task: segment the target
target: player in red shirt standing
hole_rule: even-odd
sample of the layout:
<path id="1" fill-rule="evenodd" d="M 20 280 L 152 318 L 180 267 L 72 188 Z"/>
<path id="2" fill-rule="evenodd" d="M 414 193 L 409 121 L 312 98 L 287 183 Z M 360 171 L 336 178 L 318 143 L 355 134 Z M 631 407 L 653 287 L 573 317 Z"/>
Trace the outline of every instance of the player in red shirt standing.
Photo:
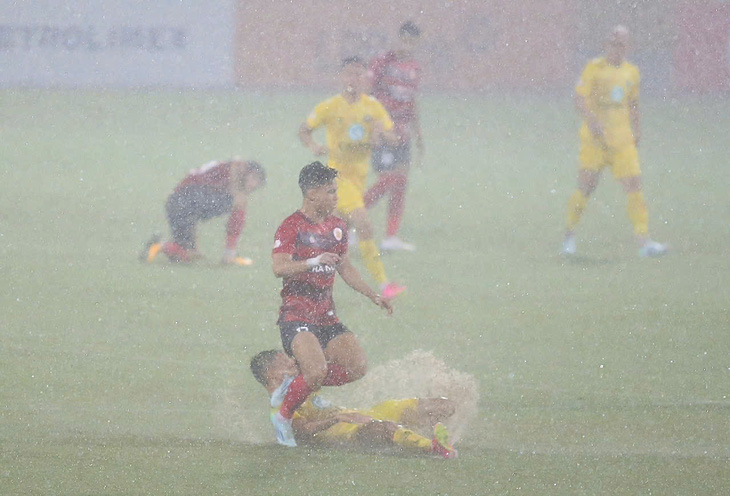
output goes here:
<path id="1" fill-rule="evenodd" d="M 347 253 L 347 223 L 332 214 L 337 205 L 337 171 L 318 162 L 314 162 L 301 169 L 299 183 L 303 196 L 302 207 L 283 221 L 276 233 L 272 257 L 274 274 L 283 279 L 282 300 L 278 321 L 284 350 L 297 361 L 301 375 L 287 378 L 271 396 L 271 419 L 276 429 L 278 443 L 296 447 L 292 426 L 292 418 L 295 411 L 311 393 L 323 386 L 337 386 L 359 379 L 366 373 L 367 365 L 365 353 L 354 334 L 345 327 L 336 316 L 332 292 L 336 272 L 352 288 L 367 297 L 375 304 L 392 313 L 390 302 L 371 290 L 351 263 Z"/>
<path id="2" fill-rule="evenodd" d="M 389 193 L 390 199 L 388 208 L 386 236 L 379 247 L 384 251 L 393 250 L 414 251 L 415 246 L 402 240 L 397 236 L 404 210 L 408 172 L 411 160 L 410 142 L 413 135 L 418 148 L 420 164 L 424 149 L 416 97 L 421 71 L 419 63 L 413 58 L 413 51 L 420 38 L 420 30 L 413 22 L 405 22 L 399 30 L 399 45 L 396 50 L 386 52 L 372 60 L 369 69 L 372 87 L 372 95 L 383 104 L 394 122 L 394 130 L 398 138 L 398 144 L 392 147 L 386 143 L 373 149 L 372 162 L 374 168 L 379 175 L 377 181 L 367 192 L 364 197 L 366 209 L 374 206 L 381 197 Z"/>
<path id="3" fill-rule="evenodd" d="M 140 256 L 141 261 L 152 262 L 161 251 L 173 262 L 189 262 L 201 257 L 197 249 L 196 238 L 196 227 L 199 222 L 230 213 L 226 228 L 226 245 L 222 263 L 241 265 L 250 265 L 252 260 L 237 256 L 236 249 L 244 224 L 248 195 L 265 184 L 266 177 L 263 168 L 256 162 L 235 158 L 228 161 L 213 161 L 190 171 L 169 196 L 166 203 L 166 212 L 173 240 L 163 243 L 157 235 L 151 237 Z"/>

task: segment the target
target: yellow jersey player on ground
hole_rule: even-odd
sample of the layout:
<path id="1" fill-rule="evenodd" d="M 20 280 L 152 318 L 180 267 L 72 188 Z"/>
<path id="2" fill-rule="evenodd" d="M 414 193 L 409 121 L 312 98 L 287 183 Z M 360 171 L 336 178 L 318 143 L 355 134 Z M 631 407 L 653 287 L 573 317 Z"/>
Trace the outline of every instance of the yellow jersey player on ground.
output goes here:
<path id="1" fill-rule="evenodd" d="M 639 84 L 639 69 L 625 60 L 629 44 L 629 30 L 623 26 L 617 26 L 612 29 L 606 45 L 605 56 L 590 61 L 586 66 L 576 87 L 574 101 L 583 122 L 580 132 L 580 166 L 578 174 L 578 186 L 570 198 L 568 207 L 566 231 L 561 253 L 573 256 L 576 252 L 575 228 L 579 222 L 589 198 L 597 186 L 603 168 L 609 166 L 627 195 L 627 210 L 639 248 L 639 256 L 662 256 L 667 250 L 667 246 L 651 240 L 648 233 L 648 213 L 643 196 L 637 146 L 640 139 Z"/>
<path id="2" fill-rule="evenodd" d="M 364 204 L 364 195 L 371 156 L 371 149 L 384 141 L 396 143 L 397 138 L 392 131 L 394 125 L 385 108 L 375 99 L 365 93 L 367 82 L 365 65 L 358 57 L 351 57 L 343 61 L 341 72 L 343 92 L 318 104 L 301 126 L 299 132 L 300 141 L 319 157 L 329 154 L 328 166 L 337 170 L 338 198 L 337 211 L 359 235 L 359 246 L 366 268 L 380 285 L 382 296 L 390 300 L 406 288 L 388 280 L 373 235 L 373 227 Z M 313 130 L 323 126 L 326 128 L 326 146 L 316 143 L 312 136 Z"/>
<path id="3" fill-rule="evenodd" d="M 415 398 L 384 401 L 367 410 L 348 409 L 334 406 L 319 396 L 313 395 L 294 412 L 292 428 L 297 443 L 342 447 L 379 448 L 397 447 L 406 452 L 436 455 L 445 458 L 455 458 L 458 453 L 449 442 L 447 428 L 441 423 L 456 413 L 454 403 L 446 398 Z M 282 386 L 299 373 L 296 361 L 281 350 L 265 350 L 252 357 L 250 368 L 257 381 L 264 386 L 272 397 L 281 394 Z M 432 438 L 419 434 L 417 430 L 433 432 Z"/>

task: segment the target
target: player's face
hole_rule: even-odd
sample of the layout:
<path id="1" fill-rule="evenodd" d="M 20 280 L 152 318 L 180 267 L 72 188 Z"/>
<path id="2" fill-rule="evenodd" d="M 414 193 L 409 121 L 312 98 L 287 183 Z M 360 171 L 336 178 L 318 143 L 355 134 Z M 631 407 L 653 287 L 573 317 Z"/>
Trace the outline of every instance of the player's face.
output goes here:
<path id="1" fill-rule="evenodd" d="M 345 92 L 353 94 L 358 94 L 363 92 L 366 82 L 366 70 L 363 65 L 356 63 L 351 63 L 342 68 L 341 76 L 343 87 Z"/>
<path id="2" fill-rule="evenodd" d="M 612 33 L 607 42 L 606 47 L 606 57 L 611 63 L 618 64 L 624 61 L 624 60 L 628 54 L 630 41 L 628 31 L 618 30 Z"/>
<path id="3" fill-rule="evenodd" d="M 257 172 L 247 174 L 244 180 L 244 190 L 249 193 L 254 191 L 258 189 L 262 186 L 263 182 L 261 177 Z"/>
<path id="4" fill-rule="evenodd" d="M 295 360 L 291 357 L 282 352 L 279 352 L 274 359 L 269 368 L 271 370 L 283 375 L 289 375 L 294 376 L 298 375 L 298 372 Z"/>
<path id="5" fill-rule="evenodd" d="M 325 185 L 315 188 L 310 189 L 306 194 L 312 203 L 312 205 L 317 211 L 323 215 L 328 215 L 332 213 L 336 207 L 338 199 L 337 192 L 337 184 L 335 180 Z"/>

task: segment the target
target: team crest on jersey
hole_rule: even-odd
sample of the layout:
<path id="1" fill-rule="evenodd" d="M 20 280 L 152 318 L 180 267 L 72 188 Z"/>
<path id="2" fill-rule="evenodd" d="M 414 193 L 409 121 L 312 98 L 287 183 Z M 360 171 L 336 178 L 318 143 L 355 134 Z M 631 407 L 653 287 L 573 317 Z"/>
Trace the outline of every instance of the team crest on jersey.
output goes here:
<path id="1" fill-rule="evenodd" d="M 335 238 L 337 241 L 341 241 L 343 236 L 343 232 L 341 228 L 338 227 L 333 230 L 333 234 Z"/>
<path id="2" fill-rule="evenodd" d="M 621 86 L 616 86 L 612 89 L 611 93 L 611 97 L 612 101 L 616 102 L 620 102 L 623 100 L 625 92 L 624 93 L 624 88 Z"/>
<path id="3" fill-rule="evenodd" d="M 365 130 L 363 126 L 359 123 L 355 123 L 349 127 L 348 134 L 351 140 L 356 141 L 360 141 L 364 138 Z"/>

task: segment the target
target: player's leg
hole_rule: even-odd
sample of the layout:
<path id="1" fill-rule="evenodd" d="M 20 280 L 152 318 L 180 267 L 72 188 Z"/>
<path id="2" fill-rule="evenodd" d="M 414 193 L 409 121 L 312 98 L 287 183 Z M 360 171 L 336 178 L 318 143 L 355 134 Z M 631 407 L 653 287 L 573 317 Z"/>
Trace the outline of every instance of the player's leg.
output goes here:
<path id="1" fill-rule="evenodd" d="M 194 190 L 190 189 L 179 190 L 170 195 L 166 204 L 166 210 L 168 222 L 170 228 L 172 240 L 163 244 L 162 250 L 172 262 L 188 262 L 192 260 L 191 253 L 195 248 L 196 200 Z"/>
<path id="2" fill-rule="evenodd" d="M 338 178 L 338 203 L 337 210 L 347 221 L 350 226 L 356 229 L 359 240 L 358 245 L 367 270 L 379 284 L 382 295 L 386 298 L 393 298 L 403 291 L 406 287 L 388 281 L 379 251 L 373 237 L 373 226 L 363 202 L 362 190 L 353 182 L 342 178 Z"/>
<path id="3" fill-rule="evenodd" d="M 408 180 L 408 174 L 410 166 L 410 144 L 407 142 L 398 146 L 393 149 L 394 157 L 394 165 L 390 173 L 391 193 L 388 209 L 387 218 L 386 237 L 381 244 L 381 249 L 387 251 L 392 250 L 415 251 L 415 246 L 409 243 L 404 242 L 397 236 L 400 228 L 405 207 L 405 198 Z"/>
<path id="4" fill-rule="evenodd" d="M 292 420 L 294 413 L 306 400 L 311 393 L 318 390 L 327 373 L 326 363 L 320 342 L 315 333 L 317 328 L 301 322 L 279 322 L 282 344 L 286 353 L 295 358 L 300 371 L 299 376 L 287 378 L 271 396 L 271 409 L 270 418 L 276 432 L 277 440 L 280 444 L 293 447 L 296 443 L 292 426 Z"/>
<path id="5" fill-rule="evenodd" d="M 369 188 L 363 197 L 365 206 L 368 210 L 376 204 L 378 200 L 392 189 L 392 179 L 389 173 L 394 165 L 394 155 L 390 147 L 386 146 L 378 146 L 373 149 L 371 160 L 372 167 L 378 174 L 376 183 Z"/>
<path id="6" fill-rule="evenodd" d="M 335 326 L 329 326 L 328 341 L 323 349 L 327 365 L 326 377 L 322 380 L 322 385 L 329 386 L 337 386 L 357 380 L 363 377 L 367 371 L 367 359 L 366 354 L 355 335 L 346 329 L 341 323 Z"/>
<path id="7" fill-rule="evenodd" d="M 641 175 L 638 158 L 638 153 L 634 145 L 623 149 L 617 153 L 613 169 L 615 177 L 620 183 L 627 196 L 627 212 L 632 225 L 640 256 L 660 256 L 667 252 L 667 246 L 650 240 L 648 227 L 649 217 L 644 196 Z"/>
<path id="8" fill-rule="evenodd" d="M 280 412 L 286 418 L 291 418 L 294 412 L 306 399 L 311 393 L 319 389 L 327 374 L 327 361 L 319 340 L 312 327 L 303 323 L 282 322 L 280 326 L 284 348 L 287 353 L 294 357 L 299 368 L 300 373 L 291 383 L 281 403 Z"/>
<path id="9" fill-rule="evenodd" d="M 360 445 L 372 448 L 391 445 L 400 447 L 405 451 L 427 454 L 434 454 L 444 458 L 455 458 L 457 453 L 448 441 L 448 433 L 440 423 L 435 431 L 433 439 L 426 437 L 410 429 L 405 428 L 394 422 L 386 420 L 375 419 L 371 422 L 363 425 L 357 430 L 357 441 Z"/>
<path id="10" fill-rule="evenodd" d="M 577 250 L 575 236 L 575 229 L 581 219 L 590 196 L 598 185 L 601 170 L 605 163 L 605 153 L 603 149 L 588 141 L 582 141 L 579 159 L 580 165 L 578 172 L 577 187 L 570 196 L 568 204 L 565 234 L 561 253 L 565 255 L 574 255 Z"/>

